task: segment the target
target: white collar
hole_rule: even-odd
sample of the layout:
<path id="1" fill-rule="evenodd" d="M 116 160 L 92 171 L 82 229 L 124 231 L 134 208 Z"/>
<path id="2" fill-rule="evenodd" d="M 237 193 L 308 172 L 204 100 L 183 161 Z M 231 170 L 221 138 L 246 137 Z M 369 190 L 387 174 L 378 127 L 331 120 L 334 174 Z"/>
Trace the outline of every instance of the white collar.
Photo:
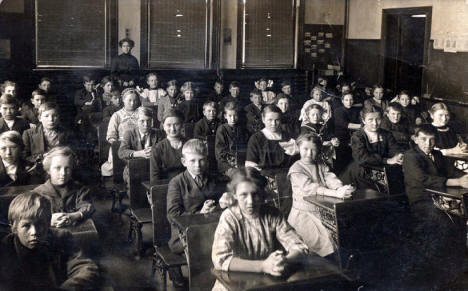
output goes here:
<path id="1" fill-rule="evenodd" d="M 274 133 L 269 130 L 266 128 L 265 128 L 261 130 L 262 132 L 268 140 L 281 140 L 282 138 L 282 134 L 280 133 Z"/>
<path id="2" fill-rule="evenodd" d="M 16 120 L 8 120 L 4 119 L 5 122 L 10 129 L 12 129 L 13 125 L 14 127 L 15 121 Z"/>

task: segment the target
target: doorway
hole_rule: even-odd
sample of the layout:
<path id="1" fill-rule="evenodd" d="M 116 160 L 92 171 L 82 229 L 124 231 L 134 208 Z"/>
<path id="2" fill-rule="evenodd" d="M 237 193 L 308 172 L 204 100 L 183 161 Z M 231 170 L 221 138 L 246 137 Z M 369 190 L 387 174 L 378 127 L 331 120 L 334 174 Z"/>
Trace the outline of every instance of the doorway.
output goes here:
<path id="1" fill-rule="evenodd" d="M 422 90 L 423 72 L 424 65 L 427 65 L 427 54 L 429 47 L 430 32 L 432 11 L 432 7 L 420 7 L 416 8 L 383 9 L 381 51 L 380 80 L 384 87 L 389 89 L 396 93 L 402 90 L 407 90 L 414 95 L 420 96 Z"/>

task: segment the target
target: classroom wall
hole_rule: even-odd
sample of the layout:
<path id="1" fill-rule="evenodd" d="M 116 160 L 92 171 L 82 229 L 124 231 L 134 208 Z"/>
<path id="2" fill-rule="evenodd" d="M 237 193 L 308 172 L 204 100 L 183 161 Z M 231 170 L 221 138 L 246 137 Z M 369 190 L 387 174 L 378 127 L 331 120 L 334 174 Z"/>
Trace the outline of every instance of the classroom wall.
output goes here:
<path id="1" fill-rule="evenodd" d="M 11 13 L 24 13 L 24 0 L 0 0 L 0 12 Z"/>
<path id="2" fill-rule="evenodd" d="M 321 24 L 340 25 L 344 25 L 345 7 L 345 0 L 303 0 L 305 6 L 304 17 L 304 24 Z"/>
<path id="3" fill-rule="evenodd" d="M 126 31 L 128 30 L 129 35 L 127 36 L 131 39 L 135 41 L 135 46 L 132 51 L 132 53 L 138 60 L 140 63 L 140 43 L 141 33 L 140 35 L 141 27 L 141 0 L 118 0 L 118 40 L 126 37 Z M 118 43 L 112 45 L 118 46 Z M 121 53 L 119 50 L 119 54 Z"/>

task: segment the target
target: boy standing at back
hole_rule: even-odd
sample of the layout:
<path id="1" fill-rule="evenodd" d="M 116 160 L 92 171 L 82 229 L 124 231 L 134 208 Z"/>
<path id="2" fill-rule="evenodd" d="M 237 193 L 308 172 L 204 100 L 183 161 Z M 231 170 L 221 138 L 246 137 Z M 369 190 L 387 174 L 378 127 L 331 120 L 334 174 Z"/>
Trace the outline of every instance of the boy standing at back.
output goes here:
<path id="1" fill-rule="evenodd" d="M 0 133 L 12 130 L 19 132 L 21 135 L 25 130 L 29 129 L 29 124 L 22 118 L 17 117 L 19 106 L 19 100 L 11 95 L 5 94 L 0 97 L 0 112 L 2 117 L 0 119 Z"/>

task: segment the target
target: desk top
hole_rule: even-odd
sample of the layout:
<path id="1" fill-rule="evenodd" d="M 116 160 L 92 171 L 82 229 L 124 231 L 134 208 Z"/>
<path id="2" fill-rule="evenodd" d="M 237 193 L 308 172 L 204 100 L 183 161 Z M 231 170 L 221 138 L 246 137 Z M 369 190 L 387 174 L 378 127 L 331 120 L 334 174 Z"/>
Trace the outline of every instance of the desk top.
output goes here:
<path id="1" fill-rule="evenodd" d="M 425 190 L 431 193 L 438 194 L 446 195 L 450 196 L 454 196 L 454 198 L 460 198 L 464 195 L 462 194 L 468 194 L 468 190 L 467 188 L 457 187 L 446 187 L 445 191 L 443 191 L 432 189 L 426 188 Z"/>
<path id="2" fill-rule="evenodd" d="M 306 262 L 302 265 L 293 266 L 289 272 L 281 277 L 276 277 L 260 273 L 234 272 L 227 272 L 212 269 L 212 272 L 219 281 L 223 285 L 230 291 L 251 290 L 274 290 L 282 287 L 284 288 L 288 287 L 292 290 L 292 286 L 313 287 L 316 289 L 326 282 L 338 285 L 341 283 L 346 286 L 351 280 L 342 273 L 337 267 L 326 260 L 318 256 L 313 256 L 308 258 Z"/>
<path id="3" fill-rule="evenodd" d="M 181 230 L 185 231 L 191 226 L 196 225 L 200 225 L 212 223 L 217 223 L 219 220 L 222 211 L 217 211 L 215 212 L 206 214 L 202 214 L 184 215 L 172 218 L 172 222 Z"/>
<path id="4" fill-rule="evenodd" d="M 368 200 L 387 199 L 393 196 L 373 190 L 369 189 L 364 190 L 358 189 L 352 194 L 352 198 L 347 199 L 343 199 L 320 195 L 312 195 L 304 197 L 303 199 L 308 202 L 312 203 L 319 206 L 326 207 L 332 209 L 338 204 L 348 204 L 355 203 L 361 201 Z M 395 196 L 401 196 L 399 195 L 392 195 Z"/>
<path id="5" fill-rule="evenodd" d="M 460 153 L 458 154 L 454 154 L 446 155 L 446 157 L 454 158 L 455 159 L 459 160 L 468 161 L 468 153 Z"/>
<path id="6" fill-rule="evenodd" d="M 2 187 L 0 189 L 0 195 L 18 195 L 28 191 L 32 190 L 38 186 L 40 185 L 20 185 L 22 186 L 18 186 Z"/>

